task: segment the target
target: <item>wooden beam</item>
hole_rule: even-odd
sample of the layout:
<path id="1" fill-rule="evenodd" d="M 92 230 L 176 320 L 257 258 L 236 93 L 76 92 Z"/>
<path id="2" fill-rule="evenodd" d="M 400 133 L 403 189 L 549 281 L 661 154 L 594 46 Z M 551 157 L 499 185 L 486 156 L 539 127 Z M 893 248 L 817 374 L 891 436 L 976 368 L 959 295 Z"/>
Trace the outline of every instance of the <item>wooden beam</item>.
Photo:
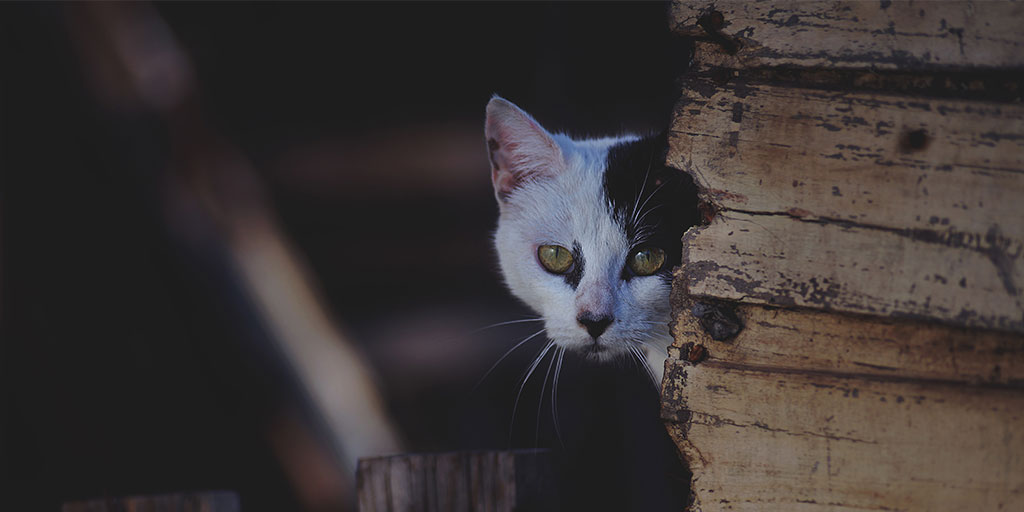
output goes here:
<path id="1" fill-rule="evenodd" d="M 736 0 L 697 1 L 673 0 L 670 12 L 673 28 L 677 34 L 708 39 L 708 43 L 698 46 L 698 58 L 703 64 L 736 69 L 773 66 L 823 67 L 853 69 L 971 69 L 1024 67 L 1024 31 L 1020 31 L 1019 20 L 1024 18 L 1024 3 L 1012 1 L 947 1 L 941 2 L 879 1 L 800 1 L 780 2 Z M 736 52 L 719 51 L 719 38 L 734 46 Z"/>
<path id="2" fill-rule="evenodd" d="M 694 299 L 677 286 L 673 293 L 675 343 L 669 350 L 662 395 L 662 418 L 693 473 L 691 484 L 695 502 L 688 510 L 824 511 L 867 510 L 1014 510 L 1024 506 L 1024 438 L 1016 435 L 1024 426 L 1024 338 L 1020 334 L 941 326 L 933 323 L 745 305 L 737 306 L 736 314 L 745 327 L 735 338 L 719 342 L 710 337 L 691 313 Z M 693 364 L 686 360 L 696 344 L 704 355 Z"/>
<path id="3" fill-rule="evenodd" d="M 826 313 L 808 310 L 794 310 L 754 306 L 739 306 L 736 312 L 745 326 L 734 339 L 718 342 L 708 335 L 689 312 L 689 302 L 678 293 L 674 300 L 678 311 L 672 326 L 677 348 L 671 348 L 670 359 L 680 359 L 674 352 L 685 343 L 696 343 L 706 348 L 708 362 L 763 368 L 796 369 L 808 372 L 826 372 L 872 378 L 932 381 L 1012 387 L 1024 387 L 1024 338 L 1019 334 L 963 328 L 952 328 L 934 323 Z"/>
<path id="4" fill-rule="evenodd" d="M 557 487 L 547 451 L 541 450 L 518 450 L 514 451 L 488 451 L 433 454 L 412 454 L 360 459 L 357 476 L 357 492 L 360 512 L 455 512 L 484 510 L 497 512 L 512 511 L 550 511 L 559 510 Z"/>
<path id="5" fill-rule="evenodd" d="M 668 427 L 691 465 L 695 503 L 691 510 L 825 511 L 846 510 L 1021 510 L 1024 506 L 1024 435 L 1024 394 L 1018 389 L 992 388 L 920 381 L 758 368 L 735 363 L 707 362 L 693 366 L 671 359 L 666 382 L 663 416 L 673 421 Z"/>
<path id="6" fill-rule="evenodd" d="M 1024 195 L 1024 106 L 960 100 L 942 100 L 873 93 L 841 92 L 734 82 L 718 87 L 696 79 L 683 90 L 671 130 L 669 164 L 692 173 L 710 200 L 724 209 L 793 215 L 804 219 L 827 219 L 889 228 L 929 230 L 962 238 L 965 244 L 982 244 L 990 229 L 1018 241 L 1024 239 L 1024 209 L 1016 199 Z"/>
<path id="7" fill-rule="evenodd" d="M 760 1 L 673 2 L 670 13 L 676 33 L 696 38 L 695 70 L 686 80 L 670 133 L 667 164 L 690 173 L 699 187 L 707 224 L 688 230 L 673 287 L 674 337 L 663 379 L 662 418 L 693 472 L 691 511 L 1024 510 L 1024 379 L 1024 166 L 1024 109 L 1020 105 L 1020 78 L 1024 63 L 1024 33 L 1016 27 L 1024 12 L 1022 2 L 795 1 L 779 5 Z M 743 328 L 732 340 L 712 340 L 695 316 L 707 301 L 734 310 Z"/>
<path id="8" fill-rule="evenodd" d="M 688 87 L 677 109 L 670 137 L 668 164 L 691 173 L 706 199 L 720 213 L 709 226 L 687 233 L 689 257 L 684 259 L 682 284 L 694 295 L 764 304 L 789 305 L 866 314 L 930 318 L 954 324 L 1024 332 L 1024 208 L 1018 198 L 1024 197 L 1024 107 L 975 101 L 914 98 L 877 93 L 836 92 L 734 82 L 722 87 Z"/>
<path id="9" fill-rule="evenodd" d="M 662 398 L 662 417 L 693 472 L 692 489 L 696 501 L 689 510 L 825 511 L 866 510 L 1014 510 L 1024 506 L 1024 438 L 1016 435 L 1024 425 L 1024 339 L 1018 334 L 950 328 L 929 323 L 741 305 L 736 313 L 746 327 L 730 341 L 714 341 L 690 313 L 691 300 L 677 290 L 673 300 L 677 313 L 672 328 L 677 341 L 670 349 Z M 695 364 L 685 361 L 691 343 L 704 347 L 706 356 Z"/>
<path id="10" fill-rule="evenodd" d="M 1021 252 L 997 254 L 920 239 L 908 233 L 828 222 L 815 224 L 786 216 L 758 215 L 736 212 L 720 212 L 709 226 L 689 231 L 684 238 L 684 258 L 676 282 L 692 297 L 716 298 L 752 304 L 790 306 L 900 318 L 934 319 L 957 325 L 1024 332 L 1024 304 L 1020 293 L 1024 268 Z"/>

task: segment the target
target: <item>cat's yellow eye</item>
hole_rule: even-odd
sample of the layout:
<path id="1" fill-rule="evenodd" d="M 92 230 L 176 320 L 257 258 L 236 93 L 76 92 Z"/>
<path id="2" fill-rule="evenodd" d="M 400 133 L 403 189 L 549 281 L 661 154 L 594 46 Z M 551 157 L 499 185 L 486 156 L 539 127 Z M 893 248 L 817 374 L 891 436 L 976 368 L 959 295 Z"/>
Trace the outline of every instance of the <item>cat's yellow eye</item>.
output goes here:
<path id="1" fill-rule="evenodd" d="M 631 270 L 638 276 L 646 276 L 651 275 L 660 270 L 666 261 L 665 253 L 662 249 L 655 247 L 643 247 L 632 253 L 627 262 Z"/>
<path id="2" fill-rule="evenodd" d="M 561 246 L 555 245 L 542 245 L 538 247 L 538 259 L 543 267 L 550 272 L 560 274 L 567 272 L 571 267 L 573 263 L 573 258 L 571 252 L 567 249 Z"/>

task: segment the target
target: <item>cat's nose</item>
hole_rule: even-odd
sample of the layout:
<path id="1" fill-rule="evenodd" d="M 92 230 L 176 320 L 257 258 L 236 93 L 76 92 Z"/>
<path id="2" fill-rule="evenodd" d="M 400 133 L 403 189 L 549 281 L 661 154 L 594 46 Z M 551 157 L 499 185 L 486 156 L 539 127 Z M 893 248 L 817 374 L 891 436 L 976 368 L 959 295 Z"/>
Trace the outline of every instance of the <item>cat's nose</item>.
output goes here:
<path id="1" fill-rule="evenodd" d="M 607 328 L 614 320 L 613 316 L 605 315 L 600 316 L 589 312 L 584 312 L 576 318 L 580 325 L 584 327 L 595 341 L 599 336 L 605 332 Z"/>

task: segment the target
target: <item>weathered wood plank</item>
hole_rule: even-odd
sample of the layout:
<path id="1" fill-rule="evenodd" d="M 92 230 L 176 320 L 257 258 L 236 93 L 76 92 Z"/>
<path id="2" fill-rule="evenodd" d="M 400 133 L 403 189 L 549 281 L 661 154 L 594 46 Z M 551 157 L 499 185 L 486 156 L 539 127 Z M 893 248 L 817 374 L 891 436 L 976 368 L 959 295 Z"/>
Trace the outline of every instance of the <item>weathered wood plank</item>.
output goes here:
<path id="1" fill-rule="evenodd" d="M 719 88 L 685 87 L 671 130 L 669 164 L 692 173 L 708 199 L 724 209 L 792 215 L 806 219 L 826 219 L 897 229 L 927 230 L 928 235 L 949 244 L 985 250 L 1002 243 L 1011 254 L 1019 253 L 1024 231 L 1024 155 L 1024 106 L 973 101 L 933 100 L 891 95 L 824 91 L 733 82 Z"/>
<path id="2" fill-rule="evenodd" d="M 390 469 L 390 463 L 386 461 L 373 464 L 366 459 L 359 459 L 357 466 L 357 475 L 356 484 L 359 509 L 368 511 L 389 510 L 390 504 L 390 495 L 389 486 L 391 478 Z"/>
<path id="3" fill-rule="evenodd" d="M 495 511 L 539 511 L 558 510 L 558 496 L 547 452 L 540 450 L 521 450 L 517 451 L 490 451 L 403 455 L 359 459 L 357 489 L 360 512 L 386 512 Z"/>
<path id="4" fill-rule="evenodd" d="M 1021 390 L 826 374 L 818 372 L 767 370 L 740 364 L 709 361 L 692 366 L 670 358 L 663 398 L 663 416 L 693 470 L 694 510 L 933 510 L 1020 510 L 1024 505 L 1024 408 L 1024 394 Z"/>
<path id="5" fill-rule="evenodd" d="M 731 341 L 714 341 L 691 314 L 694 299 L 677 285 L 673 294 L 675 344 L 670 348 L 662 397 L 662 417 L 693 472 L 694 510 L 1015 510 L 1024 504 L 1024 441 L 1013 435 L 1024 423 L 1024 335 L 946 327 L 925 322 L 740 305 L 736 312 L 745 328 Z M 693 342 L 707 349 L 697 365 L 683 362 Z"/>
<path id="6" fill-rule="evenodd" d="M 1024 113 L 1018 94 L 1024 63 L 1024 2 L 998 2 L 714 1 L 672 1 L 674 31 L 697 38 L 697 77 L 688 79 L 671 128 L 668 164 L 691 173 L 701 191 L 710 224 L 689 230 L 673 289 L 675 347 L 670 349 L 663 386 L 663 418 L 694 473 L 695 510 L 1024 510 L 1024 378 L 1024 171 Z M 731 341 L 714 341 L 688 312 L 695 299 L 732 301 L 745 328 Z M 984 95 L 996 89 L 1001 104 Z"/>
<path id="7" fill-rule="evenodd" d="M 690 230 L 684 237 L 684 257 L 676 283 L 690 296 L 716 298 L 754 304 L 805 307 L 824 310 L 885 316 L 935 319 L 958 325 L 1024 332 L 1024 304 L 1020 291 L 1024 269 L 1020 246 L 1012 253 L 968 249 L 917 237 L 913 231 L 885 230 L 827 222 L 811 222 L 787 216 L 753 214 L 737 212 L 720 212 L 708 226 Z"/>
<path id="8" fill-rule="evenodd" d="M 161 495 L 135 496 L 89 500 L 64 503 L 62 507 L 62 512 L 120 512 L 124 511 L 141 512 L 240 512 L 240 499 L 236 493 L 228 491 L 210 491 L 208 492 L 180 493 Z"/>
<path id="9" fill-rule="evenodd" d="M 693 233 L 690 259 L 684 262 L 691 294 L 766 304 L 793 305 L 859 313 L 929 317 L 961 325 L 1024 331 L 1024 203 L 1018 199 L 1024 196 L 1024 107 L 972 101 L 915 99 L 883 94 L 849 93 L 734 83 L 718 88 L 697 87 L 686 90 L 675 117 L 667 162 L 692 174 L 706 199 L 733 221 Z M 750 233 L 751 226 L 762 226 L 760 232 L 736 242 L 729 233 Z M 769 216 L 784 216 L 804 221 L 793 223 Z M 802 250 L 799 260 L 785 257 Z"/>
<path id="10" fill-rule="evenodd" d="M 734 339 L 718 342 L 709 336 L 690 313 L 690 301 L 678 293 L 674 300 L 678 312 L 672 326 L 677 349 L 685 343 L 698 343 L 707 349 L 707 361 L 770 369 L 774 368 L 906 380 L 939 381 L 953 383 L 1024 387 L 1024 336 L 1019 334 L 942 326 L 934 323 L 837 314 L 806 310 L 798 311 L 757 306 L 739 306 L 736 313 L 745 326 Z"/>
<path id="11" fill-rule="evenodd" d="M 713 43 L 699 45 L 697 58 L 702 64 L 735 68 L 790 66 L 862 69 L 942 69 L 1024 68 L 1024 32 L 1019 29 L 1019 20 L 1024 18 L 1024 3 L 1013 1 L 947 1 L 939 2 L 887 1 L 797 1 L 783 2 L 736 0 L 699 1 L 673 0 L 670 13 L 674 29 L 678 34 L 709 38 L 710 33 L 737 43 L 738 49 L 733 56 Z M 720 19 L 702 18 L 713 11 L 721 13 Z"/>

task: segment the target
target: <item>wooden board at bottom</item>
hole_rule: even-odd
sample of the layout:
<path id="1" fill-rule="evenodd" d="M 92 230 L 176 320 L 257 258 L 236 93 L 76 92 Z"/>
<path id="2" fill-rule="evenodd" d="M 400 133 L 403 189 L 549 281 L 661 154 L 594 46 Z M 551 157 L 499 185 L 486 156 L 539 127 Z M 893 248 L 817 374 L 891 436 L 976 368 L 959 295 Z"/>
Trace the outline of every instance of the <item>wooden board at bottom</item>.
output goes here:
<path id="1" fill-rule="evenodd" d="M 694 511 L 737 510 L 888 510 L 960 511 L 965 510 L 1024 510 L 1024 393 L 1014 388 L 976 386 L 864 376 L 853 377 L 795 370 L 765 369 L 710 361 L 694 365 L 669 359 L 663 393 L 663 416 L 693 472 Z"/>
<path id="2" fill-rule="evenodd" d="M 479 451 L 430 454 L 408 454 L 360 459 L 358 464 L 357 490 L 360 512 L 467 512 L 474 511 L 513 512 L 534 512 L 559 510 L 557 488 L 548 452 L 544 450 L 517 450 L 513 451 Z"/>
<path id="3" fill-rule="evenodd" d="M 241 508 L 239 495 L 230 491 L 209 491 L 158 495 L 148 495 L 121 497 L 115 497 L 71 502 L 63 503 L 62 512 L 218 512 L 239 512 Z"/>

